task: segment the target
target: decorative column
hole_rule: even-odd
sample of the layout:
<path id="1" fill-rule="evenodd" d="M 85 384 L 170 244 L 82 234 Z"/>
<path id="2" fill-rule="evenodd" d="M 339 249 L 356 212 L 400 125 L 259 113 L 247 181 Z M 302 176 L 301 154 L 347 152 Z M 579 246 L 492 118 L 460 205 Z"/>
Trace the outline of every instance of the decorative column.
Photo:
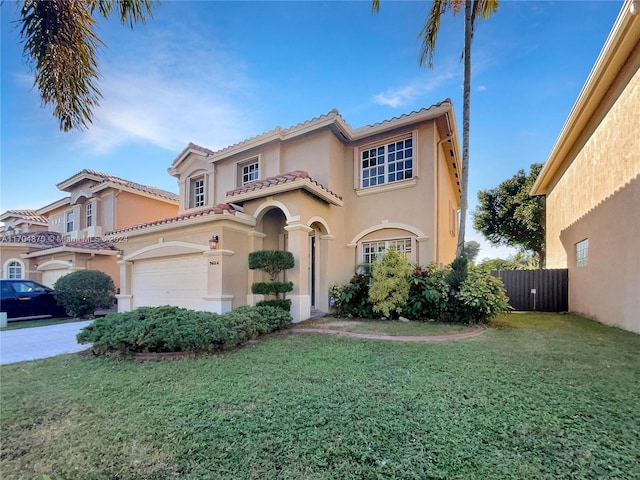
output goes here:
<path id="1" fill-rule="evenodd" d="M 207 268 L 207 293 L 203 298 L 207 304 L 206 310 L 221 314 L 231 311 L 233 307 L 233 295 L 225 292 L 224 278 L 225 274 L 230 275 L 229 266 L 225 266 L 225 258 L 235 255 L 235 251 L 220 249 L 216 249 L 203 252 L 206 257 L 208 263 Z"/>
<path id="2" fill-rule="evenodd" d="M 318 285 L 319 285 L 318 294 L 316 298 L 316 308 L 322 312 L 330 312 L 329 299 L 329 291 L 328 274 L 327 270 L 330 263 L 329 250 L 329 242 L 336 238 L 332 235 L 328 235 L 324 234 L 319 236 L 319 256 L 317 265 L 319 273 Z"/>
<path id="3" fill-rule="evenodd" d="M 311 310 L 311 299 L 309 289 L 309 276 L 310 272 L 309 257 L 309 233 L 314 230 L 306 225 L 298 224 L 285 226 L 284 228 L 288 233 L 288 250 L 293 254 L 295 264 L 293 268 L 287 271 L 288 280 L 292 281 L 294 285 L 294 290 L 286 297 L 292 300 L 291 312 L 293 324 L 310 318 Z"/>
<path id="4" fill-rule="evenodd" d="M 118 312 L 125 312 L 133 310 L 133 297 L 131 293 L 132 285 L 132 270 L 133 262 L 122 260 L 117 262 L 120 266 L 120 293 L 116 295 L 118 308 Z"/>
<path id="5" fill-rule="evenodd" d="M 247 278 L 248 282 L 247 287 L 247 305 L 253 306 L 259 301 L 264 300 L 264 295 L 256 295 L 252 294 L 252 284 L 263 281 L 262 276 L 262 272 L 259 270 L 254 270 L 248 269 L 248 274 Z M 263 233 L 252 230 L 247 233 L 248 237 L 248 254 L 256 251 L 263 250 L 263 240 L 267 235 Z"/>

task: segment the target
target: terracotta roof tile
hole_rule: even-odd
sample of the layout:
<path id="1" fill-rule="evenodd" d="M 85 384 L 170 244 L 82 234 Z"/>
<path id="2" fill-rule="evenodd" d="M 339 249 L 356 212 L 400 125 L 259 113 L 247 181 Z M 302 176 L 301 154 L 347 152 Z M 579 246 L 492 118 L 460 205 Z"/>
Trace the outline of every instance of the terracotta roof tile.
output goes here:
<path id="1" fill-rule="evenodd" d="M 36 210 L 24 209 L 19 210 L 9 210 L 5 212 L 2 216 L 15 216 L 23 218 L 24 220 L 28 220 L 47 224 L 46 223 L 48 222 L 47 218 L 39 214 L 38 214 Z"/>
<path id="2" fill-rule="evenodd" d="M 63 184 L 77 176 L 81 176 L 83 174 L 92 175 L 102 179 L 99 184 L 110 182 L 161 198 L 178 202 L 178 195 L 158 188 L 130 181 L 111 175 L 101 172 L 89 169 L 84 169 L 81 171 L 58 184 L 58 185 Z"/>
<path id="3" fill-rule="evenodd" d="M 118 249 L 111 243 L 103 240 L 99 237 L 93 237 L 74 240 L 57 232 L 45 231 L 47 232 L 39 232 L 20 234 L 6 235 L 0 236 L 0 243 L 17 243 L 28 244 L 39 247 L 45 250 L 56 248 L 65 247 L 93 250 L 110 250 L 117 251 Z"/>
<path id="4" fill-rule="evenodd" d="M 337 194 L 318 182 L 312 179 L 306 171 L 300 170 L 296 170 L 280 175 L 274 176 L 248 183 L 234 190 L 229 191 L 225 194 L 230 197 L 253 191 L 264 189 L 273 186 L 293 182 L 302 179 L 306 179 L 311 183 L 319 187 L 323 190 L 341 200 L 343 198 Z"/>
<path id="5" fill-rule="evenodd" d="M 136 225 L 109 232 L 107 235 L 110 236 L 123 234 L 128 232 L 135 231 L 154 226 L 171 224 L 184 221 L 189 219 L 216 214 L 224 214 L 225 212 L 232 214 L 238 211 L 231 205 L 222 203 L 211 208 L 185 213 L 177 216 Z"/>

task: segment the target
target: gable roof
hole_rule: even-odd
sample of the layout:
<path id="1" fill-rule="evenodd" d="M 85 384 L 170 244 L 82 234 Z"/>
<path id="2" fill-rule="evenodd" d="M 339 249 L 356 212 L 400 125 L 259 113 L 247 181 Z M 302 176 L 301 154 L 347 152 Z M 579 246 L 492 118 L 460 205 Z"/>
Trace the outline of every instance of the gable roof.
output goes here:
<path id="1" fill-rule="evenodd" d="M 604 98 L 610 90 L 623 67 L 633 55 L 638 56 L 640 47 L 640 0 L 625 0 L 617 19 L 559 135 L 544 166 L 531 190 L 531 195 L 542 195 L 550 192 L 558 179 L 567 169 L 575 157 L 575 146 L 586 129 L 596 127 L 610 107 L 602 108 Z"/>
<path id="2" fill-rule="evenodd" d="M 87 181 L 92 181 L 96 183 L 90 187 L 93 192 L 97 192 L 109 187 L 114 188 L 123 188 L 168 201 L 178 203 L 178 195 L 171 192 L 154 187 L 137 183 L 108 174 L 88 169 L 83 170 L 64 180 L 56 185 L 58 189 L 69 192 L 75 186 Z"/>
<path id="3" fill-rule="evenodd" d="M 173 171 L 192 153 L 198 154 L 211 163 L 219 161 L 239 153 L 277 141 L 284 141 L 304 135 L 324 128 L 328 128 L 335 133 L 338 138 L 347 143 L 355 142 L 370 136 L 424 121 L 435 119 L 442 116 L 448 116 L 449 135 L 454 137 L 457 145 L 457 133 L 452 102 L 448 98 L 429 107 L 374 124 L 354 129 L 343 119 L 336 108 L 325 114 L 284 129 L 278 126 L 271 130 L 240 142 L 215 151 L 190 143 L 173 161 L 169 171 Z"/>
<path id="4" fill-rule="evenodd" d="M 342 197 L 333 192 L 323 185 L 312 179 L 306 171 L 297 170 L 291 172 L 248 183 L 234 190 L 228 191 L 226 194 L 228 202 L 239 202 L 271 195 L 285 191 L 289 191 L 297 189 L 303 189 L 315 195 L 328 203 L 340 206 L 343 206 Z"/>
<path id="5" fill-rule="evenodd" d="M 24 221 L 46 225 L 48 224 L 47 218 L 39 214 L 37 210 L 23 209 L 18 210 L 9 210 L 5 212 L 0 215 L 0 221 L 5 221 L 12 218 L 20 219 Z"/>

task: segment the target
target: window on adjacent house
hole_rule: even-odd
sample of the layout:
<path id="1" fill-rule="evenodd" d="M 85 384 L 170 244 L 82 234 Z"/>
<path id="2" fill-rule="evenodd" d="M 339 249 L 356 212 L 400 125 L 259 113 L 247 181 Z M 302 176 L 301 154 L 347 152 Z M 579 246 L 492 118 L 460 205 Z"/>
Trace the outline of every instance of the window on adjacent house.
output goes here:
<path id="1" fill-rule="evenodd" d="M 69 211 L 65 213 L 66 225 L 66 230 L 64 230 L 68 233 L 73 232 L 74 228 L 74 216 L 73 211 Z"/>
<path id="2" fill-rule="evenodd" d="M 23 279 L 23 271 L 22 264 L 17 261 L 10 261 L 7 266 L 7 278 L 12 279 Z"/>
<path id="3" fill-rule="evenodd" d="M 189 202 L 189 208 L 194 208 L 201 207 L 205 205 L 205 181 L 204 176 L 190 179 Z"/>
<path id="4" fill-rule="evenodd" d="M 585 239 L 575 244 L 576 260 L 576 267 L 586 267 L 588 263 L 588 239 Z"/>
<path id="5" fill-rule="evenodd" d="M 367 242 L 363 242 L 361 247 L 362 253 L 362 263 L 365 268 L 370 269 L 372 265 L 381 260 L 382 257 L 387 249 L 392 245 L 396 247 L 396 249 L 405 254 L 406 258 L 410 261 L 412 260 L 412 243 L 411 238 L 405 238 L 401 239 L 397 239 Z"/>
<path id="6" fill-rule="evenodd" d="M 385 184 L 397 182 L 409 179 L 413 177 L 414 166 L 413 161 L 413 140 L 410 135 L 409 137 L 362 150 L 360 154 L 361 180 L 361 188 L 367 188 Z"/>
<path id="7" fill-rule="evenodd" d="M 85 207 L 86 221 L 86 227 L 88 228 L 93 226 L 93 204 L 91 203 L 87 203 Z"/>
<path id="8" fill-rule="evenodd" d="M 241 186 L 251 182 L 259 180 L 259 165 L 258 158 L 249 162 L 241 165 Z"/>

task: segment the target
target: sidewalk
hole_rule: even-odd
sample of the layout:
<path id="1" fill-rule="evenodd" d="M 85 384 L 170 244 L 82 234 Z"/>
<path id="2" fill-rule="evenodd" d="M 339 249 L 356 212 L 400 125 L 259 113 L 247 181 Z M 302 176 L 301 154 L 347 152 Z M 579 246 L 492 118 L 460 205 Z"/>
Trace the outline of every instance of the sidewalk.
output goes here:
<path id="1" fill-rule="evenodd" d="M 46 358 L 65 353 L 73 353 L 88 349 L 90 345 L 79 345 L 76 340 L 76 334 L 84 327 L 90 324 L 92 320 L 76 322 L 40 327 L 0 331 L 0 365 L 2 365 L 24 361 Z"/>

